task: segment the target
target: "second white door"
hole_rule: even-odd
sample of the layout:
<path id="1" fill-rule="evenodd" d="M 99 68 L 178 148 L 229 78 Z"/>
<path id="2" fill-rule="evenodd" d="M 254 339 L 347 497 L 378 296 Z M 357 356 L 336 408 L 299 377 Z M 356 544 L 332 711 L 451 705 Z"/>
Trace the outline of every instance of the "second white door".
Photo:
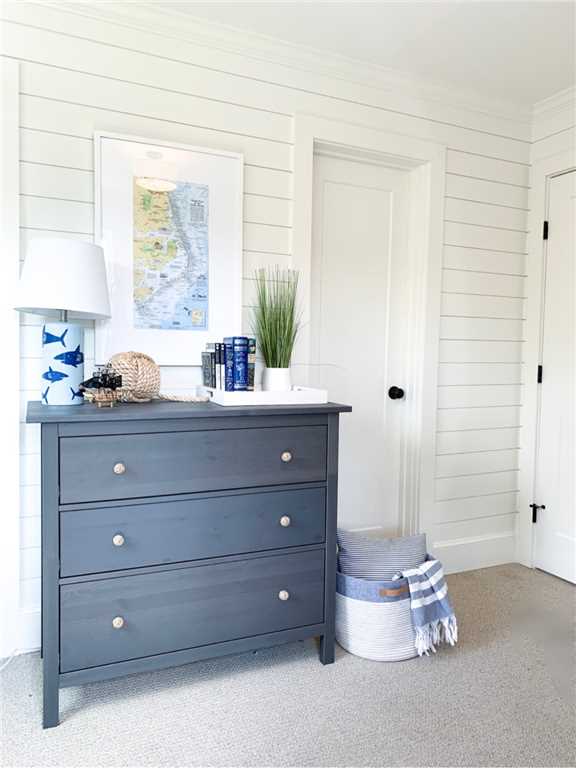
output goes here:
<path id="1" fill-rule="evenodd" d="M 540 393 L 535 489 L 535 502 L 546 507 L 539 510 L 534 528 L 535 542 L 534 563 L 539 568 L 576 583 L 576 507 L 575 488 L 576 434 L 575 375 L 576 315 L 575 311 L 576 247 L 576 171 L 552 177 L 549 181 L 548 198 L 549 237 L 545 255 L 541 352 L 543 371 Z"/>
<path id="2" fill-rule="evenodd" d="M 312 290 L 312 363 L 310 379 L 314 385 L 327 388 L 331 400 L 352 404 L 353 412 L 340 420 L 339 526 L 353 528 L 382 528 L 391 535 L 402 533 L 401 502 L 403 477 L 402 454 L 405 437 L 404 420 L 406 398 L 411 397 L 410 382 L 405 380 L 403 357 L 409 290 L 405 258 L 408 232 L 409 177 L 407 172 L 386 167 L 380 164 L 325 155 L 315 155 L 314 184 Z M 388 393 L 392 386 L 405 391 L 404 397 L 391 398 Z"/>

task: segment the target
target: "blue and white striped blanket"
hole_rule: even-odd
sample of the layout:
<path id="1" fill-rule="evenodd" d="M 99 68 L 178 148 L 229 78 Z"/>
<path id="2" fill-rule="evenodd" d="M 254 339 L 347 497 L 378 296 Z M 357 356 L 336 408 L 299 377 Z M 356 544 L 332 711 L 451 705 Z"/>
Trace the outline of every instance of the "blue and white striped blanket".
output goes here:
<path id="1" fill-rule="evenodd" d="M 453 646 L 457 641 L 457 622 L 448 595 L 447 585 L 444 577 L 442 565 L 437 559 L 429 559 L 420 566 L 402 571 L 393 578 L 397 579 L 402 578 L 407 578 L 410 594 L 412 624 L 415 632 L 415 647 L 420 656 L 436 650 L 436 646 L 442 642 L 446 642 Z"/>

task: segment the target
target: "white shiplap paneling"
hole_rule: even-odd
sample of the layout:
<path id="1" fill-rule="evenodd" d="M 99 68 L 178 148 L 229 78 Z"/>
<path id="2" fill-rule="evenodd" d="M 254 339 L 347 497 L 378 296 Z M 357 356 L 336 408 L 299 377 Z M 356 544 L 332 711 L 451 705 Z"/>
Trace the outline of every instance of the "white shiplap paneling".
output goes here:
<path id="1" fill-rule="evenodd" d="M 525 271 L 525 258 L 524 254 L 491 251 L 475 248 L 469 248 L 458 246 L 445 246 L 443 263 L 445 268 L 488 272 L 496 274 L 523 275 Z"/>
<path id="2" fill-rule="evenodd" d="M 488 521 L 514 513 L 515 495 L 501 490 L 490 474 L 514 475 L 519 420 L 518 385 L 522 380 L 521 353 L 526 216 L 529 175 L 527 142 L 513 138 L 501 120 L 479 114 L 464 119 L 458 109 L 427 106 L 429 118 L 414 107 L 403 112 L 385 91 L 252 60 L 178 40 L 84 19 L 52 8 L 39 9 L 32 27 L 19 9 L 10 9 L 10 33 L 5 36 L 5 54 L 21 61 L 22 78 L 20 112 L 23 248 L 30 236 L 68 233 L 81 239 L 91 239 L 93 230 L 93 132 L 105 130 L 241 152 L 245 155 L 244 246 L 244 326 L 248 329 L 253 273 L 260 265 L 290 264 L 292 204 L 292 115 L 303 111 L 447 144 L 446 215 L 438 405 L 438 502 L 431 511 L 431 525 L 441 524 L 443 539 L 450 539 L 458 522 L 487 516 L 481 532 L 490 546 L 490 531 L 499 536 L 502 524 Z M 22 490 L 22 601 L 28 609 L 39 600 L 38 542 L 38 470 L 39 439 L 37 427 L 22 425 L 21 446 L 24 483 Z M 38 318 L 22 318 L 22 403 L 34 393 L 40 355 Z M 185 390 L 198 380 L 197 369 L 164 369 L 163 385 L 175 391 Z M 494 518 L 485 515 L 485 493 L 494 493 Z M 445 500 L 451 492 L 459 493 L 459 506 Z M 486 451 L 482 459 L 471 451 Z"/>
<path id="3" fill-rule="evenodd" d="M 501 206 L 508 206 L 515 209 L 528 210 L 528 200 L 529 188 L 499 181 L 491 181 L 449 173 L 446 176 L 446 195 L 451 198 L 488 203 Z"/>
<path id="4" fill-rule="evenodd" d="M 438 386 L 479 385 L 490 385 L 519 384 L 523 383 L 523 365 L 511 363 L 474 363 L 440 363 L 438 373 Z"/>
<path id="5" fill-rule="evenodd" d="M 525 189 L 529 189 L 530 183 L 529 164 L 525 157 L 522 162 L 511 162 L 506 159 L 499 159 L 494 156 L 487 156 L 468 151 L 461 151 L 449 148 L 447 154 L 447 172 L 457 174 L 471 179 L 493 181 L 502 184 L 506 184 Z"/>
<path id="6" fill-rule="evenodd" d="M 514 449 L 520 446 L 519 427 L 499 427 L 492 428 L 457 430 L 439 432 L 437 442 L 437 455 L 450 454 L 464 454 L 495 450 Z"/>
<path id="7" fill-rule="evenodd" d="M 437 457 L 436 468 L 437 478 L 442 479 L 450 477 L 467 476 L 486 473 L 517 470 L 518 462 L 518 449 L 504 449 L 492 451 L 480 451 L 462 454 L 445 454 Z"/>

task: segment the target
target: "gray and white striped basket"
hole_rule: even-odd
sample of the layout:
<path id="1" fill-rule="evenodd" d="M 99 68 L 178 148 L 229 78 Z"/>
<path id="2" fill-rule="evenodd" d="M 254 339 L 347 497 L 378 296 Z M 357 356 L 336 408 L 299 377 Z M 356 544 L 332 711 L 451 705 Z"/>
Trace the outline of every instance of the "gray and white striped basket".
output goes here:
<path id="1" fill-rule="evenodd" d="M 367 659 L 379 661 L 398 661 L 416 657 L 415 638 L 410 609 L 410 600 L 407 579 L 401 579 L 394 581 L 377 581 L 357 578 L 338 573 L 337 578 L 336 611 L 336 640 L 344 649 L 353 654 Z"/>

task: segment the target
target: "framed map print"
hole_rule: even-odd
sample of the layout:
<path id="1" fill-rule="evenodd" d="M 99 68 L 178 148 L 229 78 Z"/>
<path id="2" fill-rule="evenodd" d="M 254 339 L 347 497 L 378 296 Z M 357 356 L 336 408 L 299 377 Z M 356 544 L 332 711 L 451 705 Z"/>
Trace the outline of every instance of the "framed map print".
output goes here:
<path id="1" fill-rule="evenodd" d="M 242 196 L 243 158 L 240 154 L 98 132 L 95 136 L 96 202 L 95 238 L 105 251 L 112 312 L 110 320 L 96 322 L 96 364 L 104 363 L 116 352 L 137 351 L 149 354 L 160 366 L 199 365 L 206 342 L 241 333 L 242 249 Z"/>

